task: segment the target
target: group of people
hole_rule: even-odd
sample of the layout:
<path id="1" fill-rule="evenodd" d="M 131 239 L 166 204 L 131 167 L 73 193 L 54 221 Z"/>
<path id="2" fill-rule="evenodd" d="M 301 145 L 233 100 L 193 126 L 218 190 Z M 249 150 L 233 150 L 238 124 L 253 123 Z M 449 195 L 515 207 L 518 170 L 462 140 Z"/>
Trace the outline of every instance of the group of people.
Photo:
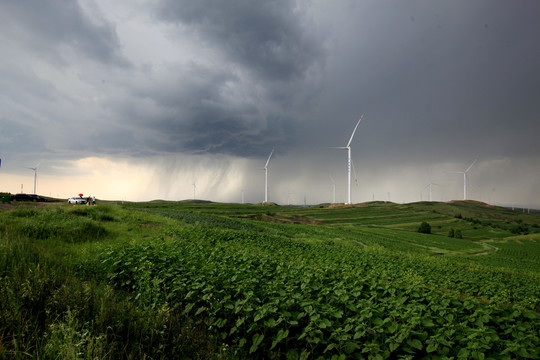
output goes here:
<path id="1" fill-rule="evenodd" d="M 96 200 L 95 196 L 89 196 L 86 200 L 86 205 L 96 205 Z"/>

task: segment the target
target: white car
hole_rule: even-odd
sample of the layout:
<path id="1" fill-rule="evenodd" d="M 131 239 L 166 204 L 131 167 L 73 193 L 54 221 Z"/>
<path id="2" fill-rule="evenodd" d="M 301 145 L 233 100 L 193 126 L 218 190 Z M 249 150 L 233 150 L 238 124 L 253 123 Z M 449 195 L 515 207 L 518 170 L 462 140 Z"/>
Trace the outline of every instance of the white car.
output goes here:
<path id="1" fill-rule="evenodd" d="M 68 199 L 68 203 L 71 204 L 86 204 L 86 200 L 84 198 L 80 197 L 72 197 Z"/>

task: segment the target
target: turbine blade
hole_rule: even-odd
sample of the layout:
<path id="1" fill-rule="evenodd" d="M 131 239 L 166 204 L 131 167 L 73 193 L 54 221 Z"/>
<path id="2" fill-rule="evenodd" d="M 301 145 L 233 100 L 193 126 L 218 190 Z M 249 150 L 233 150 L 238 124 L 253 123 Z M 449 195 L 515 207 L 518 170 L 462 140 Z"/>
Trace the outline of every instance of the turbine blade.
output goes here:
<path id="1" fill-rule="evenodd" d="M 274 152 L 274 150 L 273 148 L 269 156 L 265 166 L 265 170 L 267 168 L 270 161 L 270 159 Z"/>
<path id="2" fill-rule="evenodd" d="M 328 148 L 335 149 L 341 149 L 345 150 L 348 148 L 346 147 L 330 147 Z"/>
<path id="3" fill-rule="evenodd" d="M 471 164 L 465 171 L 466 174 L 472 167 L 476 162 L 478 159 L 475 159 Z"/>
<path id="4" fill-rule="evenodd" d="M 347 145 L 347 147 L 349 147 L 351 143 L 354 136 L 356 130 L 364 115 L 365 114 L 362 114 L 353 131 L 350 139 Z"/>

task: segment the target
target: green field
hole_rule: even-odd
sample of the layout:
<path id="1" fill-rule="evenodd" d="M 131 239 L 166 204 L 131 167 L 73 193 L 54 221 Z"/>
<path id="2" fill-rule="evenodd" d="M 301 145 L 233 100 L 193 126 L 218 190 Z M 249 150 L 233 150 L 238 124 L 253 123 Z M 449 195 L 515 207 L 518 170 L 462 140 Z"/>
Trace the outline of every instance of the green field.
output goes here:
<path id="1" fill-rule="evenodd" d="M 356 359 L 433 358 L 442 359 L 539 359 L 540 305 L 540 215 L 526 214 L 475 202 L 401 204 L 372 202 L 350 207 L 324 205 L 305 207 L 155 201 L 143 203 L 101 203 L 97 206 L 41 205 L 7 205 L 0 210 L 0 358 L 79 359 L 265 358 L 308 359 L 317 358 Z M 421 222 L 430 223 L 431 235 L 416 232 Z M 449 232 L 462 235 L 449 237 Z"/>

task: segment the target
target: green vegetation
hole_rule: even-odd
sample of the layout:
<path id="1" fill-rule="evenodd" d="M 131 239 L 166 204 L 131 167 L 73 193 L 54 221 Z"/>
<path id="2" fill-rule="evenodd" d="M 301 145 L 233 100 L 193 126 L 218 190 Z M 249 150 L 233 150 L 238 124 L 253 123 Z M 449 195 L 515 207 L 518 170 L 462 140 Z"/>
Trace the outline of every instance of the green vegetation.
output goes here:
<path id="1" fill-rule="evenodd" d="M 149 358 L 301 358 L 380 359 L 395 358 L 514 359 L 539 358 L 540 254 L 539 215 L 520 214 L 474 202 L 397 204 L 373 202 L 356 207 L 290 207 L 157 201 L 147 203 L 103 204 L 93 207 L 59 204 L 15 207 L 0 211 L 0 329 L 0 358 L 63 358 L 84 359 Z M 431 235 L 417 232 L 420 226 L 429 221 Z M 510 231 L 517 226 L 527 227 L 527 234 Z"/>
<path id="2" fill-rule="evenodd" d="M 418 228 L 418 232 L 420 233 L 429 234 L 431 233 L 431 226 L 426 222 L 422 222 Z"/>

